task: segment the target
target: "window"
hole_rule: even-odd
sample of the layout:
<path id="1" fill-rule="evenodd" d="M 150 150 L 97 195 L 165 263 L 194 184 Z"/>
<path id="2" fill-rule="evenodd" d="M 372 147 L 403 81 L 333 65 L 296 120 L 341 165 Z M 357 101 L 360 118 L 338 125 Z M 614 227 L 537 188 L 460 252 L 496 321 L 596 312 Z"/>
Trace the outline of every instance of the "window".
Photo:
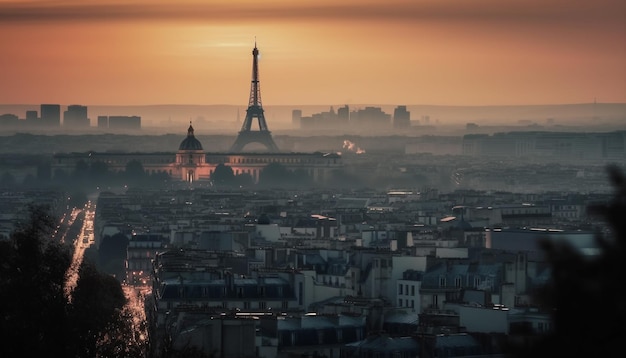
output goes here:
<path id="1" fill-rule="evenodd" d="M 479 277 L 474 277 L 474 287 L 476 287 L 476 288 L 480 286 L 481 282 L 481 278 Z"/>
<path id="2" fill-rule="evenodd" d="M 455 280 L 455 287 L 459 288 L 461 287 L 461 283 L 462 283 L 461 277 L 456 277 Z"/>
<path id="3" fill-rule="evenodd" d="M 415 296 L 415 286 L 411 286 L 411 296 Z"/>
<path id="4" fill-rule="evenodd" d="M 440 277 L 439 282 L 439 286 L 441 287 L 445 287 L 446 285 L 446 278 L 444 277 Z"/>
<path id="5" fill-rule="evenodd" d="M 289 307 L 289 302 L 287 301 L 283 301 L 282 304 L 282 309 L 288 309 Z"/>
<path id="6" fill-rule="evenodd" d="M 401 284 L 399 284 L 398 289 L 399 289 L 398 294 L 401 295 L 403 294 L 403 285 Z"/>
<path id="7" fill-rule="evenodd" d="M 402 299 L 398 299 L 398 307 L 402 307 Z"/>
<path id="8" fill-rule="evenodd" d="M 263 301 L 262 301 L 260 302 L 259 303 L 259 309 L 266 309 L 267 307 L 267 303 Z"/>
<path id="9" fill-rule="evenodd" d="M 244 302 L 244 309 L 249 310 L 250 308 L 250 302 L 246 302 L 248 301 Z"/>

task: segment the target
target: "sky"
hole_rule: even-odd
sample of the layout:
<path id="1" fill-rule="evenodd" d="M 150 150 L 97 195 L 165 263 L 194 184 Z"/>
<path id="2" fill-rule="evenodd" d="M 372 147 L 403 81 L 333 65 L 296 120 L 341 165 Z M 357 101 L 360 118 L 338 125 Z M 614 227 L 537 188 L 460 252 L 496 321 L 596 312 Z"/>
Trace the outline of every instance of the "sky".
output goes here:
<path id="1" fill-rule="evenodd" d="M 100 105 L 207 104 L 247 105 L 252 71 L 252 49 L 256 40 L 259 51 L 259 75 L 263 105 L 397 104 L 458 105 L 463 106 L 626 102 L 626 1 L 618 0 L 269 0 L 124 0 L 12 1 L 0 0 L 0 104 L 31 104 L 46 103 Z"/>

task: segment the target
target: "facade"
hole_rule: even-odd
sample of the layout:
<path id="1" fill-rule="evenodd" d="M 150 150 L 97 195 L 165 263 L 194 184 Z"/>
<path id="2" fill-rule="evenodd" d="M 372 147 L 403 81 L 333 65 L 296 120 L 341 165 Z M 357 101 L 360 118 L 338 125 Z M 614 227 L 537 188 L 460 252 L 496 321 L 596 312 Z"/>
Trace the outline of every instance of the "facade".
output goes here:
<path id="1" fill-rule="evenodd" d="M 109 128 L 108 127 L 108 116 L 98 116 L 97 119 L 97 127 L 101 129 Z"/>
<path id="2" fill-rule="evenodd" d="M 141 116 L 108 116 L 108 128 L 118 130 L 141 130 Z"/>
<path id="3" fill-rule="evenodd" d="M 325 357 L 341 357 L 340 352 L 344 345 L 364 339 L 366 335 L 366 320 L 364 316 L 339 315 L 307 315 L 298 317 L 286 317 L 277 321 L 278 351 L 278 357 L 300 357 L 304 356 Z"/>
<path id="4" fill-rule="evenodd" d="M 468 134 L 463 137 L 462 154 L 474 157 L 482 157 L 535 158 L 540 157 L 548 160 L 561 159 L 574 159 L 578 161 L 595 161 L 599 160 L 612 161 L 626 158 L 626 131 L 621 130 L 606 133 L 596 132 L 579 133 L 571 132 L 514 132 L 489 134 Z"/>
<path id="5" fill-rule="evenodd" d="M 298 170 L 305 171 L 315 182 L 322 182 L 329 178 L 332 171 L 342 167 L 341 156 L 335 153 L 219 153 L 205 153 L 201 144 L 194 134 L 194 129 L 190 123 L 186 137 L 181 143 L 177 152 L 137 153 L 100 153 L 96 152 L 78 153 L 63 153 L 54 155 L 52 166 L 53 170 L 60 169 L 69 172 L 73 171 L 79 161 L 83 161 L 89 164 L 96 162 L 104 162 L 110 171 L 121 172 L 125 170 L 127 164 L 132 161 L 137 161 L 141 163 L 147 174 L 166 173 L 174 180 L 187 182 L 208 181 L 218 165 L 222 164 L 231 168 L 235 175 L 244 174 L 250 174 L 254 180 L 258 181 L 261 172 L 269 163 L 279 163 L 291 171 Z"/>
<path id="6" fill-rule="evenodd" d="M 292 126 L 295 128 L 299 128 L 300 126 L 302 115 L 302 110 L 298 109 L 294 109 L 293 111 L 292 109 Z"/>
<path id="7" fill-rule="evenodd" d="M 64 111 L 63 126 L 66 127 L 75 129 L 78 128 L 88 128 L 90 125 L 90 121 L 87 115 L 87 107 L 80 105 L 69 105 L 66 111 Z"/>
<path id="8" fill-rule="evenodd" d="M 406 128 L 410 127 L 410 113 L 407 109 L 405 105 L 401 105 L 403 106 L 397 106 L 394 110 L 393 120 L 393 124 L 394 128 Z"/>
<path id="9" fill-rule="evenodd" d="M 150 279 L 150 275 L 152 271 L 152 261 L 156 256 L 158 252 L 163 250 L 165 240 L 161 235 L 151 234 L 135 234 L 130 237 L 127 248 L 126 271 L 126 282 L 133 285 L 146 285 Z"/>
<path id="10" fill-rule="evenodd" d="M 38 119 L 38 112 L 34 110 L 27 110 L 25 114 L 25 120 L 29 123 L 33 123 L 37 121 Z"/>
<path id="11" fill-rule="evenodd" d="M 40 104 L 40 110 L 41 116 L 40 118 L 41 122 L 44 126 L 51 127 L 59 127 L 61 122 L 60 119 L 60 104 Z"/>
<path id="12" fill-rule="evenodd" d="M 420 292 L 423 272 L 414 270 L 408 270 L 403 273 L 403 278 L 397 281 L 397 307 L 400 307 L 409 309 L 413 312 L 419 311 L 421 307 Z"/>
<path id="13" fill-rule="evenodd" d="M 358 126 L 362 127 L 377 128 L 390 128 L 391 117 L 392 116 L 382 111 L 381 107 L 374 107 L 368 106 L 364 108 L 355 110 L 351 112 L 350 117 L 350 121 Z"/>
<path id="14" fill-rule="evenodd" d="M 595 232 L 587 230 L 570 230 L 539 228 L 505 228 L 490 229 L 486 231 L 486 247 L 499 250 L 529 252 L 541 253 L 540 240 L 548 240 L 554 242 L 564 242 L 571 245 L 582 253 L 592 255 L 597 252 L 597 245 L 595 239 Z"/>

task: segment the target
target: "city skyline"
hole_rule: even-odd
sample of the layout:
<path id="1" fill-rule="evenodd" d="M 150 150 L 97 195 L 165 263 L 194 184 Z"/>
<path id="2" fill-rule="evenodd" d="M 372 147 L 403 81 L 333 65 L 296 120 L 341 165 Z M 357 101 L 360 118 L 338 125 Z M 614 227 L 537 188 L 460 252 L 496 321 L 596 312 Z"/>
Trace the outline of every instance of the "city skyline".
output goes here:
<path id="1" fill-rule="evenodd" d="M 250 53 L 256 39 L 260 51 L 259 74 L 265 105 L 316 105 L 328 103 L 421 104 L 466 106 L 582 103 L 599 102 L 626 103 L 626 45 L 625 3 L 614 0 L 603 0 L 591 3 L 524 1 L 502 2 L 490 0 L 463 2 L 453 0 L 425 1 L 345 1 L 340 4 L 329 1 L 274 1 L 261 4 L 251 1 L 136 1 L 131 4 L 110 0 L 53 2 L 47 1 L 16 2 L 0 0 L 0 33 L 0 46 L 7 55 L 0 60 L 0 76 L 5 84 L 0 94 L 3 103 L 79 103 L 88 105 L 214 104 L 245 105 L 250 79 Z"/>

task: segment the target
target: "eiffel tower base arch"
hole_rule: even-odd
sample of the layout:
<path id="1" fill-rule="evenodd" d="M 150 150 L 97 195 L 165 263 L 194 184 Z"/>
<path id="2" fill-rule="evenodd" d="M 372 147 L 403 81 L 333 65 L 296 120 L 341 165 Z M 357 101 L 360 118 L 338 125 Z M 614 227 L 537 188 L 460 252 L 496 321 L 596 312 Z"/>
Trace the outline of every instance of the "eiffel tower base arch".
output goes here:
<path id="1" fill-rule="evenodd" d="M 239 132 L 238 136 L 235 141 L 230 150 L 232 152 L 241 152 L 246 145 L 253 143 L 258 143 L 266 147 L 269 152 L 278 152 L 280 151 L 278 147 L 275 143 L 269 131 L 257 131 L 245 130 Z"/>

